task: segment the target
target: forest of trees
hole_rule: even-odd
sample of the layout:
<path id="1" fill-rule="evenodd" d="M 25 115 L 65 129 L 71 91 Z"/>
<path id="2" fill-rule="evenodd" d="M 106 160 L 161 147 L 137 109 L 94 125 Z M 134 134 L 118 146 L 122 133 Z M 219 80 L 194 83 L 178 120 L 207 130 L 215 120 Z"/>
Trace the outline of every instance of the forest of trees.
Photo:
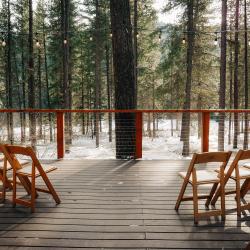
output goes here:
<path id="1" fill-rule="evenodd" d="M 237 109 L 241 108 L 248 109 L 249 75 L 248 67 L 249 23 L 250 2 L 245 0 L 222 0 L 219 8 L 215 6 L 215 0 L 167 0 L 163 10 L 166 14 L 181 10 L 179 21 L 174 24 L 159 23 L 153 0 L 82 0 L 1 0 L 0 11 L 0 104 L 2 109 L 24 109 L 28 108 L 51 109 L 190 109 Z M 52 142 L 52 129 L 54 122 L 53 114 L 28 114 L 20 113 L 21 139 L 23 143 L 29 138 L 33 146 L 42 134 L 43 123 L 50 124 L 50 137 Z M 81 121 L 83 135 L 91 131 L 97 147 L 99 146 L 99 133 L 102 127 L 100 114 L 80 114 L 73 116 L 67 112 L 65 119 L 66 144 L 71 145 L 72 127 L 76 119 Z M 234 127 L 233 133 L 228 140 L 234 148 L 238 147 L 237 137 L 240 124 L 244 124 L 244 149 L 248 148 L 248 114 L 242 118 L 235 114 L 230 116 L 230 126 Z M 183 156 L 189 155 L 190 113 L 185 113 L 180 118 L 182 122 L 180 139 L 183 143 Z M 225 113 L 219 114 L 218 150 L 224 150 L 225 141 Z M 14 116 L 8 113 L 7 120 L 8 141 L 13 142 Z M 134 116 L 118 114 L 116 118 L 116 126 L 122 128 L 121 120 L 127 119 L 134 123 Z M 146 118 L 148 122 L 148 130 L 155 129 L 156 115 L 149 114 Z M 221 16 L 221 25 L 212 21 L 214 16 Z M 127 100 L 122 100 L 121 94 L 127 90 Z M 112 115 L 109 113 L 109 127 L 112 131 Z M 118 71 L 123 67 L 129 71 Z M 122 80 L 126 88 L 122 89 Z M 112 141 L 112 132 L 108 134 Z M 27 135 L 26 127 L 30 128 Z"/>

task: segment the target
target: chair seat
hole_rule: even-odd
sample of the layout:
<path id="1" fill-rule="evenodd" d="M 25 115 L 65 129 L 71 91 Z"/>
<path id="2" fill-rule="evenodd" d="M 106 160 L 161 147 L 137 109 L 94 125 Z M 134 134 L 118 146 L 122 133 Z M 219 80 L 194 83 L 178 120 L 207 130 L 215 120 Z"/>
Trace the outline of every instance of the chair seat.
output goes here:
<path id="1" fill-rule="evenodd" d="M 218 174 L 213 171 L 202 170 L 198 170 L 197 172 L 196 170 L 197 180 L 197 184 L 202 184 L 215 183 L 219 182 Z M 179 172 L 179 175 L 184 179 L 186 176 L 187 172 Z M 189 179 L 189 182 L 192 183 L 192 173 Z"/>
<path id="2" fill-rule="evenodd" d="M 25 166 L 21 169 L 17 171 L 17 174 L 25 175 L 29 177 L 31 177 L 32 171 L 32 165 L 30 164 L 26 166 Z M 52 166 L 44 164 L 43 166 L 42 166 L 45 173 L 48 173 L 53 171 L 57 169 L 57 167 Z M 40 175 L 39 171 L 36 168 L 36 173 L 35 177 L 39 177 Z"/>
<path id="3" fill-rule="evenodd" d="M 243 167 L 239 167 L 239 173 L 240 179 L 246 179 L 250 178 L 250 168 Z M 230 178 L 235 179 L 236 177 L 235 171 L 234 170 Z"/>
<path id="4" fill-rule="evenodd" d="M 27 160 L 18 159 L 18 162 L 23 166 L 24 166 L 30 163 L 30 162 L 31 161 Z M 8 170 L 12 169 L 12 167 L 8 161 L 7 163 L 7 169 L 5 170 L 10 171 Z M 4 164 L 2 160 L 0 160 L 0 170 L 3 170 L 3 164 Z"/>
<path id="5" fill-rule="evenodd" d="M 250 169 L 250 162 L 246 162 L 244 163 L 240 166 L 245 167 Z"/>

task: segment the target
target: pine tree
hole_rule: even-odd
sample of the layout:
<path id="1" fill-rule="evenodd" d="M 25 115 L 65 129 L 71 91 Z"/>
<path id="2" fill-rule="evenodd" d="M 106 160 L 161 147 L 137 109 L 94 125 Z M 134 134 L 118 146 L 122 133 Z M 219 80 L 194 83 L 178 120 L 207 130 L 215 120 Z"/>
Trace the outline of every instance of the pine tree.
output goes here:
<path id="1" fill-rule="evenodd" d="M 115 108 L 120 110 L 123 109 L 135 109 L 136 105 L 136 90 L 135 86 L 134 63 L 133 50 L 131 17 L 129 1 L 127 0 L 115 1 L 117 0 L 110 0 L 111 19 L 113 52 L 114 68 L 114 79 L 116 92 L 115 93 Z M 115 115 L 116 131 L 116 158 L 125 158 L 134 156 L 135 152 L 135 115 L 131 113 L 119 113 Z M 119 49 L 123 47 L 123 50 Z"/>

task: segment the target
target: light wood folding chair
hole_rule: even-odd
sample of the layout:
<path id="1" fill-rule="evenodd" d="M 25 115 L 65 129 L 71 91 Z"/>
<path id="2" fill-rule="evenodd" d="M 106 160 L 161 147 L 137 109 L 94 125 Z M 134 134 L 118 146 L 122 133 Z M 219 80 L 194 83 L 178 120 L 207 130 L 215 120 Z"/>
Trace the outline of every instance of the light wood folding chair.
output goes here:
<path id="1" fill-rule="evenodd" d="M 224 170 L 226 166 L 231 155 L 231 152 L 210 152 L 208 153 L 194 154 L 191 161 L 189 166 L 187 172 L 179 172 L 180 177 L 184 179 L 177 201 L 175 207 L 175 209 L 177 212 L 182 201 L 188 201 L 193 200 L 194 222 L 197 225 L 199 218 L 213 216 L 221 215 L 222 219 L 225 220 L 225 199 L 223 194 L 224 180 Z M 221 209 L 219 210 L 207 211 L 199 214 L 198 207 L 198 200 L 201 199 L 211 199 L 211 198 L 220 182 L 222 188 L 221 203 Z M 220 176 L 213 171 L 201 170 L 196 170 L 197 164 L 211 163 L 212 162 L 217 163 L 221 163 L 220 170 Z M 213 184 L 212 188 L 209 195 L 198 195 L 198 185 Z M 191 196 L 184 196 L 188 183 L 192 185 L 193 195 Z"/>
<path id="2" fill-rule="evenodd" d="M 9 179 L 7 176 L 7 172 L 13 169 L 12 168 L 12 167 L 8 162 L 6 157 L 2 157 L 4 158 L 0 158 L 0 181 L 2 181 L 2 185 L 1 200 L 4 201 L 6 197 L 6 189 L 12 190 L 12 184 L 13 180 Z M 17 183 L 23 185 L 26 190 L 28 194 L 30 194 L 29 181 L 29 179 L 25 177 L 24 178 L 20 177 L 20 182 Z M 29 161 L 25 160 L 19 160 L 21 166 L 25 166 L 25 165 L 29 164 Z M 3 153 L 0 146 L 0 153 L 4 154 Z"/>
<path id="3" fill-rule="evenodd" d="M 37 191 L 46 193 L 51 194 L 57 204 L 59 204 L 60 200 L 53 186 L 48 178 L 47 173 L 51 172 L 57 169 L 56 167 L 46 166 L 42 166 L 37 158 L 35 153 L 31 147 L 16 146 L 4 145 L 0 145 L 1 148 L 6 158 L 12 167 L 13 171 L 13 195 L 12 199 L 13 205 L 20 204 L 31 208 L 31 211 L 34 212 L 35 210 L 35 200 L 37 196 Z M 30 190 L 31 198 L 30 200 L 21 199 L 16 197 L 17 195 L 17 178 L 28 178 L 30 182 L 25 182 L 25 186 L 28 184 Z M 31 160 L 31 164 L 24 167 L 21 165 L 16 155 L 21 155 L 28 156 Z M 44 182 L 48 189 L 44 189 L 36 187 L 36 178 L 41 176 Z"/>
<path id="4" fill-rule="evenodd" d="M 247 209 L 250 209 L 250 203 L 243 205 L 241 205 L 241 198 L 245 198 L 244 197 L 249 190 L 250 188 L 250 169 L 246 163 L 245 167 L 243 162 L 241 165 L 240 161 L 250 159 L 250 150 L 239 150 L 235 157 L 233 161 L 226 172 L 224 180 L 225 184 L 226 185 L 229 180 L 229 179 L 234 180 L 236 185 L 236 189 L 235 190 L 227 191 L 226 190 L 225 195 L 234 194 L 236 194 L 237 214 L 239 216 L 241 216 L 241 211 L 243 211 Z M 211 201 L 212 206 L 213 204 L 214 206 L 218 199 L 221 195 L 221 186 L 220 186 L 214 191 L 214 195 Z M 241 182 L 242 180 L 246 180 L 245 181 L 241 187 Z"/>

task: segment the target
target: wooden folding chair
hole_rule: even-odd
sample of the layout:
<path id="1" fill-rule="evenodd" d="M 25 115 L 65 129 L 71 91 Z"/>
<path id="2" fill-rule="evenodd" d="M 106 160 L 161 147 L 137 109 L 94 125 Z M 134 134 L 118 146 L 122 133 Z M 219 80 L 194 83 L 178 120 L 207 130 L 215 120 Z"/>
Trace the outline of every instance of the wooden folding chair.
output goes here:
<path id="1" fill-rule="evenodd" d="M 1 180 L 3 184 L 2 185 L 1 200 L 4 201 L 6 197 L 6 189 L 12 190 L 12 183 L 13 181 L 7 177 L 7 172 L 11 170 L 12 168 L 12 167 L 8 162 L 6 157 L 2 157 L 4 158 L 0 158 L 0 182 Z M 17 183 L 19 184 L 23 183 L 22 185 L 24 186 L 28 194 L 30 194 L 30 189 L 28 188 L 28 184 L 24 184 L 27 183 L 28 183 L 29 179 L 25 178 L 20 178 L 20 182 Z M 29 164 L 29 161 L 25 160 L 19 160 L 21 166 L 25 166 L 25 165 Z M 3 153 L 1 149 L 1 146 L 0 149 L 0 153 Z"/>
<path id="2" fill-rule="evenodd" d="M 13 205 L 20 204 L 31 208 L 31 211 L 34 212 L 35 210 L 35 199 L 37 196 L 37 191 L 46 193 L 51 194 L 57 204 L 59 204 L 60 200 L 53 186 L 48 178 L 47 173 L 51 172 L 57 169 L 56 167 L 46 166 L 42 166 L 37 158 L 35 153 L 31 147 L 16 146 L 4 145 L 0 145 L 1 148 L 6 158 L 12 167 L 13 171 L 13 195 L 12 199 Z M 20 179 L 24 178 L 28 178 L 30 182 L 25 182 L 25 186 L 27 183 L 31 191 L 31 200 L 26 200 L 16 197 L 17 187 L 16 188 L 17 181 L 17 177 Z M 25 166 L 27 167 L 22 167 L 16 155 L 22 155 L 30 157 L 31 161 L 31 165 Z M 48 189 L 37 188 L 35 181 L 37 177 L 42 177 L 44 182 Z"/>
<path id="3" fill-rule="evenodd" d="M 241 211 L 243 211 L 247 209 L 250 209 L 250 203 L 243 205 L 241 205 L 241 198 L 243 198 L 250 189 L 250 169 L 247 165 L 245 166 L 244 167 L 244 163 L 240 164 L 240 161 L 250 159 L 250 150 L 239 150 L 230 166 L 226 172 L 224 180 L 225 184 L 226 185 L 229 180 L 229 179 L 234 180 L 236 184 L 236 188 L 235 190 L 227 191 L 226 190 L 225 195 L 233 194 L 236 193 L 237 213 L 237 214 L 240 218 L 241 215 Z M 214 206 L 218 199 L 221 194 L 221 188 L 220 186 L 214 191 L 214 195 L 210 203 Z M 241 187 L 241 180 L 245 180 L 245 181 Z"/>
<path id="4" fill-rule="evenodd" d="M 222 219 L 225 220 L 225 199 L 223 194 L 224 180 L 224 170 L 226 166 L 231 155 L 231 152 L 212 152 L 208 153 L 194 154 L 189 166 L 187 172 L 179 172 L 180 177 L 184 179 L 177 201 L 175 207 L 175 209 L 177 212 L 182 201 L 188 201 L 193 200 L 194 222 L 197 225 L 199 218 L 213 216 L 221 215 Z M 220 182 L 222 188 L 221 203 L 221 210 L 217 210 L 202 212 L 204 213 L 199 213 L 198 208 L 198 200 L 201 199 L 211 199 L 211 198 Z M 197 164 L 211 163 L 212 162 L 217 163 L 221 163 L 220 170 L 220 176 L 213 171 L 201 170 L 196 171 Z M 209 195 L 198 195 L 198 185 L 213 184 L 213 186 Z M 186 188 L 188 184 L 191 184 L 193 189 L 193 196 L 184 196 Z"/>

